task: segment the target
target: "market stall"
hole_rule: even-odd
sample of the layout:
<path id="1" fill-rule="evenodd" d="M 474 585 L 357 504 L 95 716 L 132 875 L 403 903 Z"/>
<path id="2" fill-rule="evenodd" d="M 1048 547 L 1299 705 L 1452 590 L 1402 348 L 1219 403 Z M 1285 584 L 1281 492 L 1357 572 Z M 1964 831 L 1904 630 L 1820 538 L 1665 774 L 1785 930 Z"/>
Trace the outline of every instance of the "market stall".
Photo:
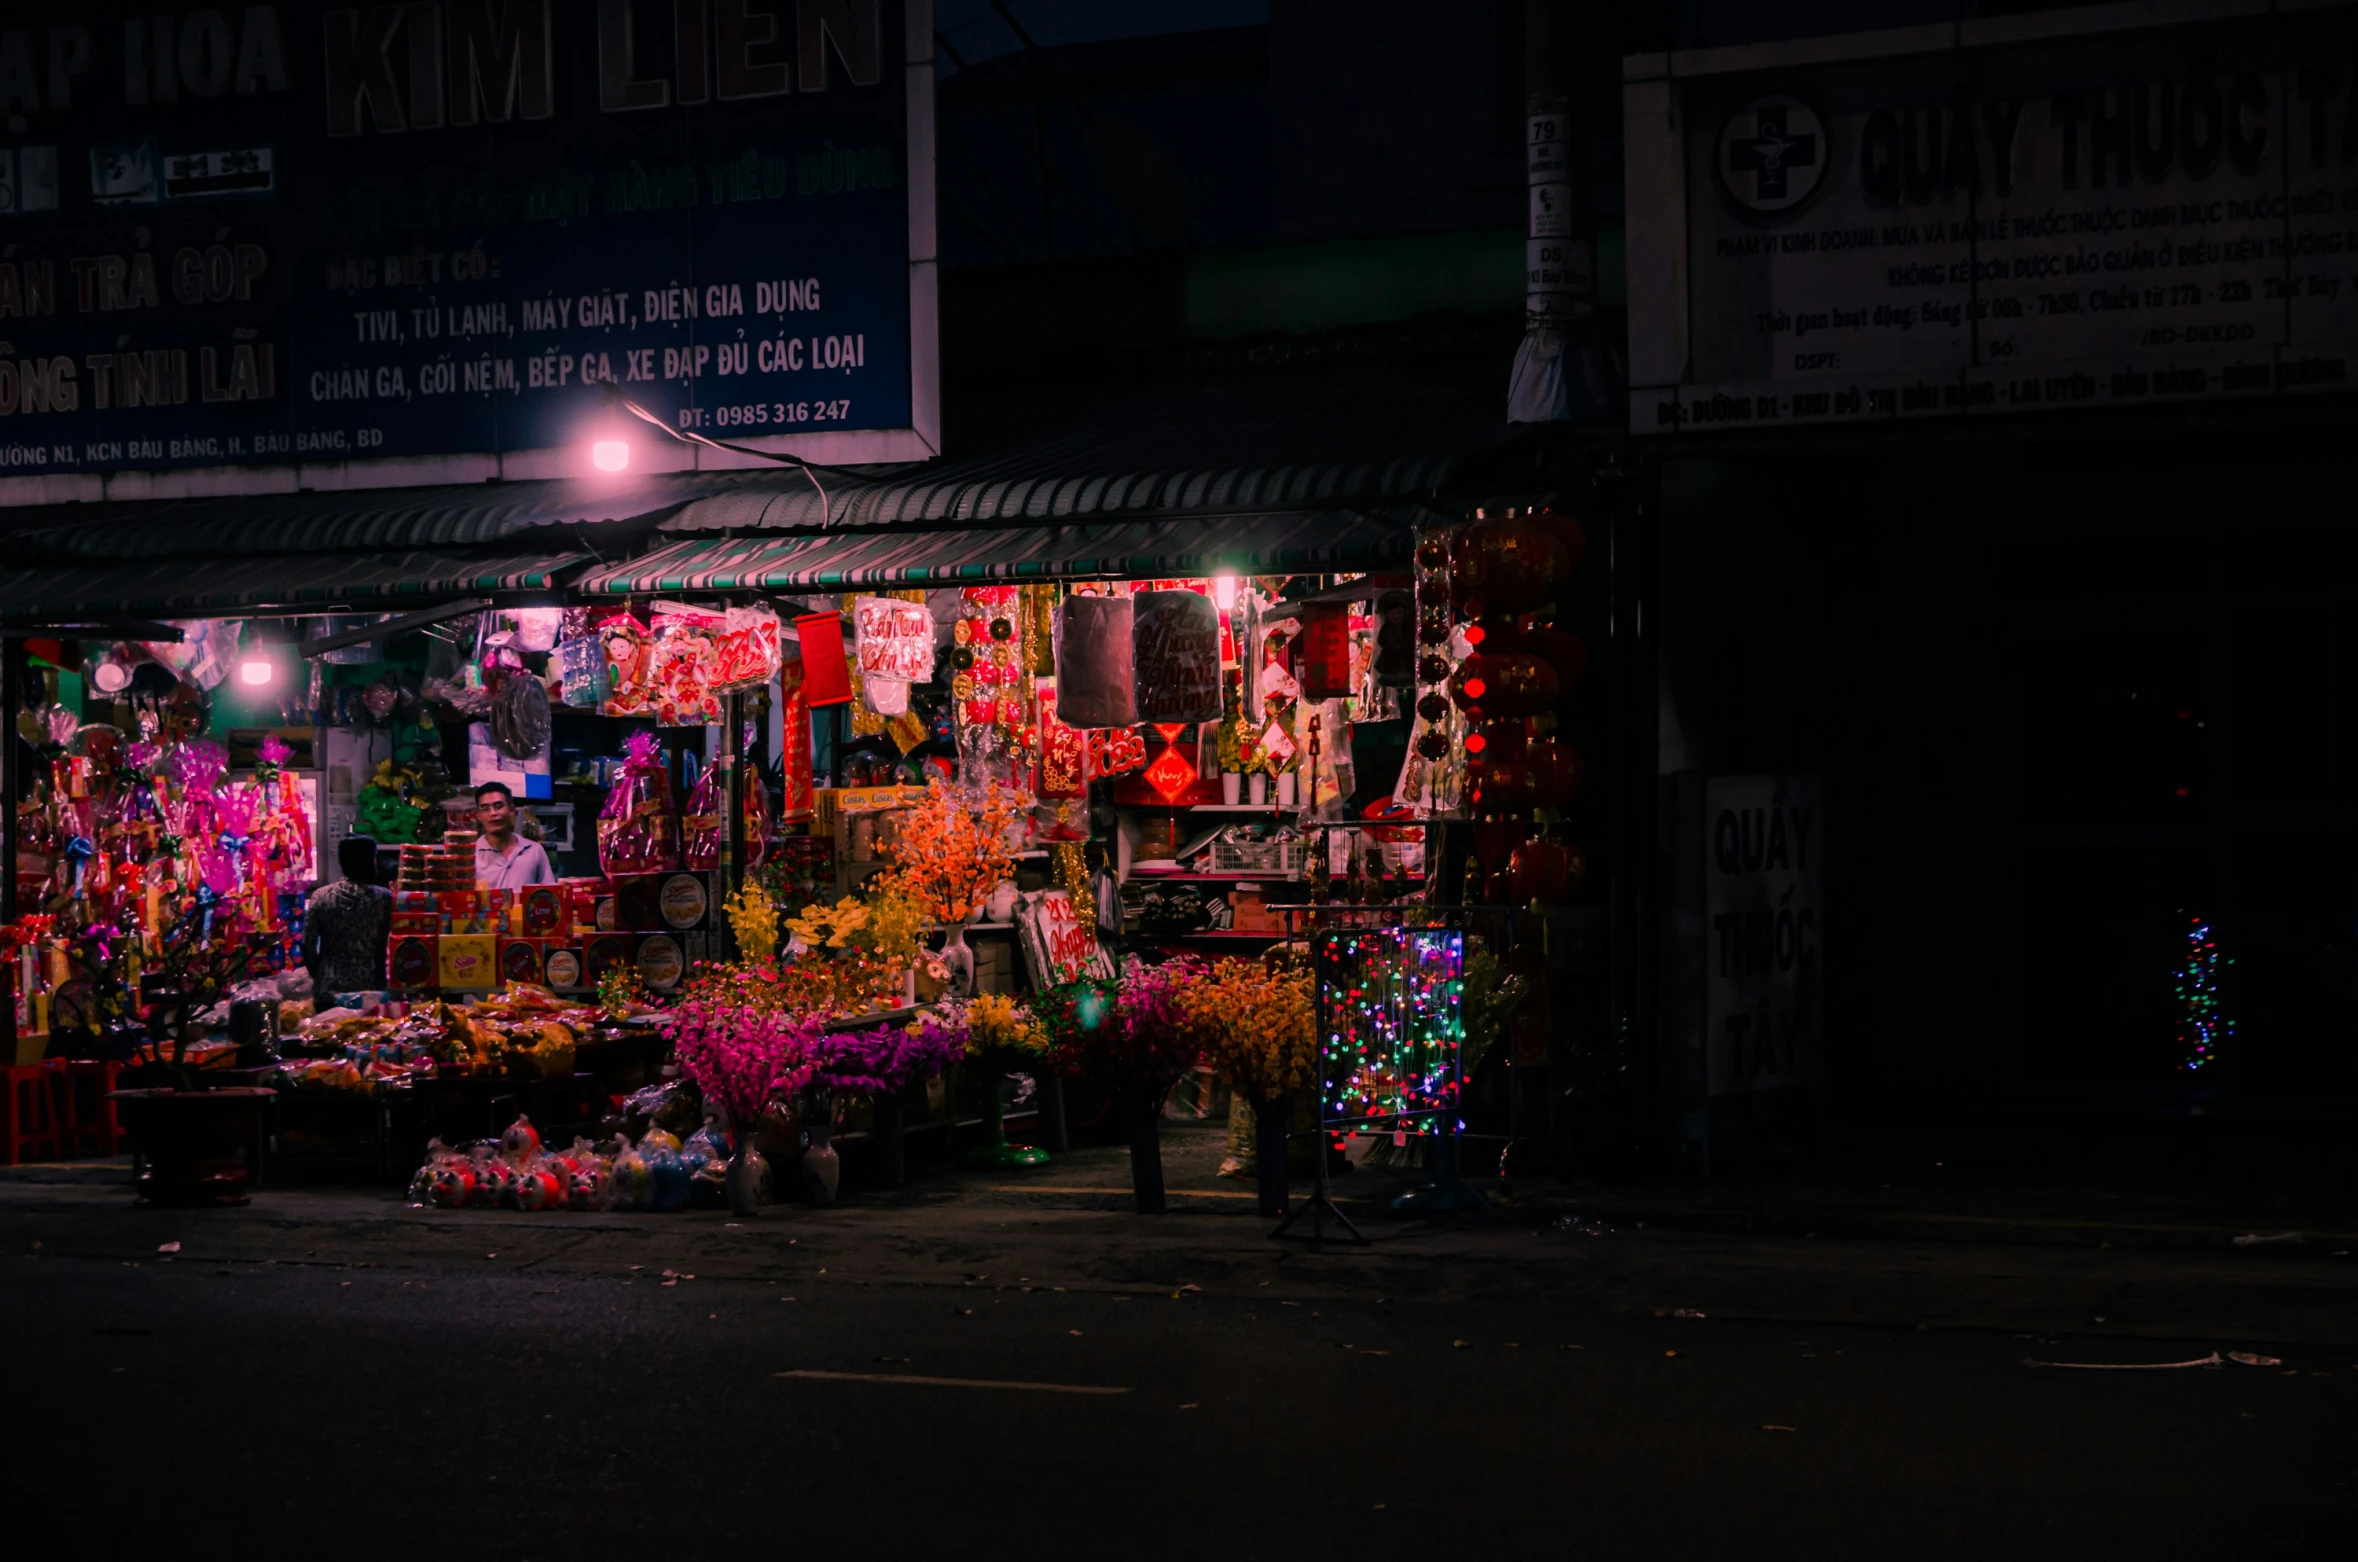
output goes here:
<path id="1" fill-rule="evenodd" d="M 1586 652 L 1545 620 L 1578 552 L 1578 528 L 1553 517 L 1481 522 L 1452 534 L 1362 515 L 1243 546 L 1215 524 L 684 543 L 511 606 L 481 600 L 400 617 L 176 619 L 151 640 L 95 635 L 24 642 L 22 733 L 39 747 L 13 803 L 19 914 L 9 923 L 18 1063 L 77 1055 L 191 1086 L 205 1069 L 276 1091 L 272 1165 L 339 1162 L 384 1173 L 423 1165 L 422 1198 L 509 1201 L 524 1170 L 600 1201 L 638 1183 L 622 1144 L 679 1152 L 701 1133 L 716 1195 L 754 1199 L 725 1176 L 753 1139 L 795 1150 L 807 1195 L 831 1194 L 839 1139 L 894 1180 L 908 1133 L 940 1126 L 993 1164 L 1029 1164 L 1071 1132 L 1134 1132 L 1143 1080 L 1156 1106 L 1191 1076 L 1193 1111 L 1219 1110 L 1220 1091 L 1172 1006 L 1223 957 L 1254 962 L 1319 930 L 1434 918 L 1444 905 L 1560 900 L 1578 887 L 1579 855 L 1552 825 L 1579 783 L 1554 715 Z M 384 953 L 368 984 L 325 986 L 312 910 L 360 836 L 376 842 Z"/>

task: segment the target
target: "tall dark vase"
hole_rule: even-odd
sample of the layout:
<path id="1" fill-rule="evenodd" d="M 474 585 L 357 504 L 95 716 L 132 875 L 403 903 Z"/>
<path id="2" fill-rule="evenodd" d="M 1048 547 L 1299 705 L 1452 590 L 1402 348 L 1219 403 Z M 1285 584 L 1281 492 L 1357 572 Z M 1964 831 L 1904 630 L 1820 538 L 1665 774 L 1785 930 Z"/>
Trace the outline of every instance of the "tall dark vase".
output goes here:
<path id="1" fill-rule="evenodd" d="M 1130 1136 L 1130 1160 L 1136 1211 L 1143 1214 L 1158 1214 L 1166 1212 L 1167 1204 L 1160 1152 L 1159 1111 L 1149 1109 L 1133 1120 Z"/>
<path id="2" fill-rule="evenodd" d="M 1067 1116 L 1065 1082 L 1061 1076 L 1047 1075 L 1038 1079 L 1039 1110 L 1048 1149 L 1054 1153 L 1064 1153 L 1071 1149 Z"/>
<path id="3" fill-rule="evenodd" d="M 1287 1154 L 1288 1127 L 1292 1112 L 1292 1102 L 1281 1099 L 1273 1102 L 1254 1102 L 1255 1150 L 1259 1213 L 1264 1216 L 1280 1216 L 1287 1213 L 1289 1193 Z"/>
<path id="4" fill-rule="evenodd" d="M 881 1189 L 897 1189 L 904 1184 L 906 1175 L 903 1101 L 895 1095 L 879 1097 L 875 1102 L 871 1142 L 873 1150 L 875 1182 Z"/>

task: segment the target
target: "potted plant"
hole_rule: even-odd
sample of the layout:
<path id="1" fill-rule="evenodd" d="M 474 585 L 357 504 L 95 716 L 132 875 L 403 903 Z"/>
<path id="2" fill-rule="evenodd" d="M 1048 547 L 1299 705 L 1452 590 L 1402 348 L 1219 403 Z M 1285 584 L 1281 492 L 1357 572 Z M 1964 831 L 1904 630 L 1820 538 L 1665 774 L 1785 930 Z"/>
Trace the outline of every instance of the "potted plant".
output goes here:
<path id="1" fill-rule="evenodd" d="M 1313 980 L 1309 969 L 1294 964 L 1271 970 L 1256 962 L 1225 958 L 1181 991 L 1181 1002 L 1203 1052 L 1225 1082 L 1249 1105 L 1254 1117 L 1254 1146 L 1260 1212 L 1265 1216 L 1286 1214 L 1288 1197 L 1287 1144 L 1289 1126 L 1305 1093 L 1316 1091 L 1319 1075 Z"/>
<path id="2" fill-rule="evenodd" d="M 1218 726 L 1216 737 L 1217 761 L 1221 775 L 1222 801 L 1228 805 L 1236 805 L 1241 801 L 1248 739 L 1237 699 L 1232 695 L 1228 703 L 1227 713 Z"/>
<path id="3" fill-rule="evenodd" d="M 734 1137 L 726 1182 L 731 1210 L 742 1217 L 757 1214 L 763 1166 L 755 1141 L 755 1126 L 770 1104 L 808 1087 L 817 1070 L 813 1058 L 820 1023 L 777 1007 L 762 984 L 723 969 L 684 998 L 671 1015 L 670 1036 L 683 1073 L 696 1084 L 707 1102 L 726 1110 Z"/>
<path id="4" fill-rule="evenodd" d="M 1139 1213 L 1161 1213 L 1167 1208 L 1160 1159 L 1159 1120 L 1165 1097 L 1202 1056 L 1197 1033 L 1181 998 L 1186 988 L 1201 977 L 1204 966 L 1186 955 L 1152 966 L 1134 956 L 1126 960 L 1116 982 L 1086 979 L 1056 989 L 1049 995 L 1047 1025 L 1065 1072 L 1093 1075 L 1110 1093 L 1129 1126 L 1134 1201 Z"/>
<path id="5" fill-rule="evenodd" d="M 817 1036 L 811 1045 L 812 1090 L 830 1098 L 843 1093 L 865 1094 L 874 1108 L 873 1144 L 879 1185 L 897 1189 L 905 1179 L 902 1097 L 916 1081 L 937 1075 L 966 1055 L 967 1039 L 963 1027 L 926 1016 L 904 1025 L 882 1024 L 849 1031 L 831 1031 Z"/>
<path id="6" fill-rule="evenodd" d="M 971 804 L 938 778 L 929 783 L 925 796 L 905 814 L 890 852 L 891 865 L 878 888 L 881 893 L 903 895 L 946 932 L 940 960 L 950 970 L 952 995 L 961 997 L 973 991 L 973 957 L 965 942 L 965 924 L 983 909 L 993 892 L 1014 873 L 1014 855 L 1009 839 L 1021 814 L 1013 795 L 991 781 Z"/>
<path id="7" fill-rule="evenodd" d="M 214 906 L 200 895 L 163 929 L 149 955 L 155 1001 L 149 1009 L 149 1044 L 122 1077 L 132 1084 L 110 1093 L 138 1159 L 137 1189 L 142 1201 L 161 1204 L 231 1204 L 247 1202 L 249 1183 L 258 1169 L 250 1163 L 273 1091 L 252 1085 L 205 1089 L 201 1071 L 191 1065 L 190 1050 L 201 1026 L 196 1016 L 222 1002 L 250 969 L 251 951 L 233 934 L 213 935 Z M 80 936 L 92 971 L 111 971 L 130 934 L 107 925 L 86 927 Z"/>
<path id="8" fill-rule="evenodd" d="M 943 1006 L 941 1024 L 962 1036 L 966 1055 L 975 1059 L 981 1068 L 987 1142 L 968 1152 L 967 1165 L 988 1170 L 1046 1165 L 1049 1153 L 1036 1147 L 1010 1145 L 1006 1138 L 1001 1101 L 1001 1081 L 1008 1072 L 1021 1069 L 1044 1071 L 1053 1064 L 1054 1054 L 1048 1029 L 1032 1010 L 1009 995 L 985 992 L 962 1003 Z"/>

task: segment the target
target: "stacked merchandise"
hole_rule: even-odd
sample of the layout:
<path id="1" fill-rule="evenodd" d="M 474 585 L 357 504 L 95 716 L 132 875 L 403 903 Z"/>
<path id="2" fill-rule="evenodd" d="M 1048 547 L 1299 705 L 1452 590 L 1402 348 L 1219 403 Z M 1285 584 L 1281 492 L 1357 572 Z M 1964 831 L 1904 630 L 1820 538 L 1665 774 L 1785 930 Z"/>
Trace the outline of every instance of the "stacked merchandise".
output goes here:
<path id="1" fill-rule="evenodd" d="M 405 891 L 436 893 L 470 891 L 475 887 L 474 858 L 475 833 L 449 830 L 438 844 L 402 844 L 396 888 Z"/>
<path id="2" fill-rule="evenodd" d="M 550 1153 L 527 1118 L 519 1117 L 497 1141 L 485 1141 L 458 1150 L 434 1140 L 408 1191 L 412 1205 L 446 1208 L 511 1209 L 529 1212 L 611 1210 L 673 1212 L 694 1204 L 712 1208 L 725 1201 L 725 1178 L 735 1143 L 711 1119 L 684 1140 L 653 1126 L 634 1144 L 627 1134 L 616 1137 L 609 1150 L 577 1137 L 571 1149 Z"/>

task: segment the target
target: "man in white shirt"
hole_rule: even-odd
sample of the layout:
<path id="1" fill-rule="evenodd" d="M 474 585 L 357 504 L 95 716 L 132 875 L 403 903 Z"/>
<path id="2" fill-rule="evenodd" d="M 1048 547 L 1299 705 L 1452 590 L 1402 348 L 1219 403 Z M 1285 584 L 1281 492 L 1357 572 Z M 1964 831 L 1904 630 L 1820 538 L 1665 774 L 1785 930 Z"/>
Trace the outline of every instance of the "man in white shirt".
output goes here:
<path id="1" fill-rule="evenodd" d="M 493 781 L 480 784 L 475 790 L 476 814 L 480 832 L 475 848 L 474 875 L 478 887 L 488 889 L 518 889 L 533 885 L 556 883 L 557 877 L 541 843 L 524 839 L 516 832 L 517 821 L 511 789 L 504 783 Z"/>

